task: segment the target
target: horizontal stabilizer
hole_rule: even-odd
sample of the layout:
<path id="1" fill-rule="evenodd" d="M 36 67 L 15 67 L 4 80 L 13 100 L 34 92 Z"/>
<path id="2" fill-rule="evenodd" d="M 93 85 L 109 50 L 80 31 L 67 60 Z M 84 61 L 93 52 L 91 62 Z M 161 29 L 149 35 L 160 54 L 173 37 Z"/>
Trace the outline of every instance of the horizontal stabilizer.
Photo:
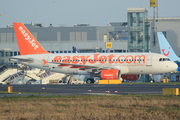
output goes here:
<path id="1" fill-rule="evenodd" d="M 28 63 L 33 62 L 34 59 L 32 58 L 21 58 L 17 57 L 13 57 L 9 59 L 14 62 L 30 62 Z"/>

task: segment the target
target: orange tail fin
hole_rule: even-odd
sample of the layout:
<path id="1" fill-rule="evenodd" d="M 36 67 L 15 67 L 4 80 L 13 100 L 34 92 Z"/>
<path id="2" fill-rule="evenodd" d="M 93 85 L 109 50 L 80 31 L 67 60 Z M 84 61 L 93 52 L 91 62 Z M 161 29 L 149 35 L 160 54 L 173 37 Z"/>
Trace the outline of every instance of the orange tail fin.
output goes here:
<path id="1" fill-rule="evenodd" d="M 46 54 L 50 52 L 45 51 L 38 42 L 29 31 L 24 25 L 25 24 L 19 23 L 13 23 L 14 29 L 16 36 L 18 44 L 18 45 L 20 52 L 21 55 L 36 54 Z"/>

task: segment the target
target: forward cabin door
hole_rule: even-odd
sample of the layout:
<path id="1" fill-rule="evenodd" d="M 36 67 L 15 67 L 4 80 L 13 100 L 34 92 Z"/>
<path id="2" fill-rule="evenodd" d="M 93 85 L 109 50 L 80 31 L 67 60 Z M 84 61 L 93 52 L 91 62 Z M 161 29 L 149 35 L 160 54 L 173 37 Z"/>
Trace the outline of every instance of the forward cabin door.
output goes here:
<path id="1" fill-rule="evenodd" d="M 152 66 L 152 55 L 148 55 L 146 59 L 146 66 Z"/>

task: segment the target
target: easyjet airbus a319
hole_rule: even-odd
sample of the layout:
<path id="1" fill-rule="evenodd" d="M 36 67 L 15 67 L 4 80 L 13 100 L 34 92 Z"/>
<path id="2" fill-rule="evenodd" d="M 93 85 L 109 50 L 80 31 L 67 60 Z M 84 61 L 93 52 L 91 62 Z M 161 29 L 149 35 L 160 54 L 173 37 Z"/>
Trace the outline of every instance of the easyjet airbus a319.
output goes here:
<path id="1" fill-rule="evenodd" d="M 101 78 L 104 79 L 106 78 L 111 79 L 120 79 L 122 74 L 154 74 L 171 72 L 176 70 L 177 69 L 177 65 L 173 62 L 169 60 L 169 58 L 163 55 L 154 53 L 59 53 L 53 54 L 46 51 L 43 48 L 28 30 L 22 23 L 13 23 L 14 28 L 19 48 L 20 52 L 21 55 L 11 57 L 11 61 L 29 66 L 30 66 L 51 71 L 56 72 L 68 74 L 100 74 Z"/>

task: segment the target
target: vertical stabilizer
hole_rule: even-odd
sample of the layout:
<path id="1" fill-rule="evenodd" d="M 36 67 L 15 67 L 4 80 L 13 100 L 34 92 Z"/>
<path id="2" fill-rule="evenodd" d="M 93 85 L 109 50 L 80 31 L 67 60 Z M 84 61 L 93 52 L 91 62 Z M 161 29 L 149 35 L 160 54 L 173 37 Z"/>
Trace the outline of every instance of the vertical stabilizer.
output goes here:
<path id="1" fill-rule="evenodd" d="M 36 54 L 46 54 L 50 52 L 45 51 L 38 42 L 29 31 L 24 25 L 25 24 L 19 23 L 13 23 L 14 29 L 16 36 L 19 49 L 21 55 Z"/>
<path id="2" fill-rule="evenodd" d="M 77 53 L 77 50 L 75 46 L 73 46 L 72 49 L 73 49 L 73 53 Z"/>
<path id="3" fill-rule="evenodd" d="M 180 61 L 180 58 L 177 56 L 172 48 L 165 37 L 162 32 L 157 32 L 157 34 L 159 42 L 161 54 L 162 54 L 170 58 L 171 61 Z"/>

